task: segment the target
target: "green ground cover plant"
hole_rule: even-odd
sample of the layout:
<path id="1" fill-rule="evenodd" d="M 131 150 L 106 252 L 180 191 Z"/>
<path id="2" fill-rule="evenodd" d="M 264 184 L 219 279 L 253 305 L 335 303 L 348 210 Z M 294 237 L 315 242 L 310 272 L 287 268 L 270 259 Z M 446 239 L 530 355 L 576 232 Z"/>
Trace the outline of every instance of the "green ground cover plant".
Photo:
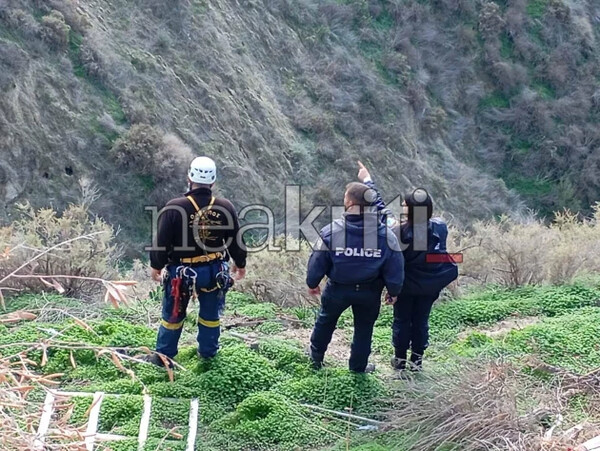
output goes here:
<path id="1" fill-rule="evenodd" d="M 277 336 L 284 331 L 270 329 L 280 314 L 291 315 L 292 311 L 261 303 L 247 295 L 231 292 L 227 312 L 254 313 L 262 319 L 266 313 L 274 318 L 265 322 L 269 327 L 249 329 L 259 338 L 252 347 L 224 331 L 221 350 L 216 358 L 209 361 L 198 360 L 195 345 L 183 341 L 176 362 L 183 367 L 174 371 L 174 381 L 170 383 L 167 371 L 135 360 L 154 346 L 157 328 L 142 325 L 133 319 L 140 312 L 134 307 L 117 312 L 100 306 L 88 309 L 89 316 L 83 324 L 63 313 L 81 309 L 81 302 L 60 297 L 21 297 L 8 304 L 11 310 L 31 307 L 42 315 L 45 321 L 0 325 L 0 354 L 25 350 L 27 344 L 48 340 L 45 365 L 41 366 L 43 354 L 40 350 L 28 352 L 28 357 L 39 366 L 34 369 L 44 374 L 62 373 L 60 380 L 62 390 L 107 393 L 100 414 L 99 431 L 128 436 L 132 439 L 110 445 L 114 450 L 137 449 L 136 435 L 139 427 L 144 393 L 151 394 L 153 402 L 147 450 L 159 445 L 174 449 L 184 449 L 188 425 L 191 398 L 199 398 L 200 429 L 198 439 L 207 450 L 286 450 L 296 448 L 338 449 L 343 437 L 352 437 L 350 449 L 365 450 L 390 449 L 391 444 L 408 449 L 417 437 L 406 437 L 398 433 L 369 436 L 328 415 L 308 410 L 303 404 L 379 418 L 396 396 L 414 396 L 393 394 L 403 386 L 389 380 L 385 367 L 376 375 L 353 374 L 345 369 L 346 363 L 330 360 L 327 369 L 317 372 L 312 369 L 303 342 Z M 453 366 L 457 361 L 478 362 L 501 358 L 515 363 L 525 377 L 539 377 L 528 373 L 529 356 L 555 367 L 582 374 L 600 365 L 599 337 L 600 311 L 597 305 L 600 289 L 594 279 L 560 286 L 527 286 L 514 289 L 492 286 L 453 299 L 445 298 L 435 305 L 431 318 L 432 342 L 428 355 L 428 368 Z M 383 306 L 374 331 L 373 358 L 379 364 L 390 355 L 393 309 Z M 69 425 L 85 426 L 92 396 L 73 398 Z M 518 318 L 535 318 L 533 325 L 491 336 L 486 330 L 498 322 Z M 593 401 L 585 393 L 581 400 L 572 400 L 566 419 L 592 415 Z M 123 369 L 115 365 L 110 354 L 97 353 L 103 347 L 118 351 Z M 50 302 L 64 312 L 59 315 L 42 313 Z M 352 332 L 350 316 L 346 315 L 341 332 L 349 336 Z M 51 342 L 70 343 L 72 349 L 54 349 Z M 30 397 L 40 403 L 46 395 L 36 391 Z M 76 349 L 82 342 L 99 349 Z"/>

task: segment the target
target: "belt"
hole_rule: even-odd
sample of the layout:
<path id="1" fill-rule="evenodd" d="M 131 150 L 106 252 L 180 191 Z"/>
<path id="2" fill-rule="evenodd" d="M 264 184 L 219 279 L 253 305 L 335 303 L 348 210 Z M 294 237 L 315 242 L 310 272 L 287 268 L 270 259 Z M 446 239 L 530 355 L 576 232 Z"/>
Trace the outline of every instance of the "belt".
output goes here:
<path id="1" fill-rule="evenodd" d="M 375 280 L 358 283 L 342 283 L 336 282 L 330 279 L 328 282 L 335 286 L 341 286 L 349 288 L 353 288 L 355 291 L 359 291 L 368 289 L 379 288 L 384 286 L 384 281 L 381 279 L 375 279 Z"/>
<path id="2" fill-rule="evenodd" d="M 216 260 L 223 259 L 223 254 L 219 252 L 215 252 L 217 253 L 212 253 L 193 257 L 187 258 L 181 258 L 180 261 L 183 264 L 188 264 L 207 263 Z"/>

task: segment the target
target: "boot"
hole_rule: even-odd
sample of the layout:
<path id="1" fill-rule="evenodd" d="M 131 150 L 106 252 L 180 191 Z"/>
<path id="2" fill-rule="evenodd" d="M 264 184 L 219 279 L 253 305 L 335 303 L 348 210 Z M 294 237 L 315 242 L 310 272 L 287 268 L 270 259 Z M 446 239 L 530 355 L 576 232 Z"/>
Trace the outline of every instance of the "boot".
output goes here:
<path id="1" fill-rule="evenodd" d="M 319 371 L 317 370 L 321 370 L 323 367 L 323 361 L 314 359 L 311 358 L 311 361 L 313 369 Z"/>
<path id="2" fill-rule="evenodd" d="M 410 371 L 417 372 L 418 372 L 422 371 L 423 355 L 424 354 L 418 354 L 413 351 L 411 354 L 410 363 L 411 361 L 410 370 Z"/>
<path id="3" fill-rule="evenodd" d="M 163 361 L 159 356 L 157 353 L 153 353 L 145 356 L 141 359 L 146 362 L 151 363 L 161 368 L 165 368 L 165 365 Z M 173 370 L 174 366 L 173 361 L 169 358 L 165 356 L 166 359 L 168 363 L 168 368 Z"/>
<path id="4" fill-rule="evenodd" d="M 405 358 L 404 359 L 396 357 L 392 357 L 391 361 L 391 365 L 393 369 L 398 371 L 402 371 L 406 370 L 406 364 L 407 362 Z"/>
<path id="5" fill-rule="evenodd" d="M 406 369 L 407 361 L 407 351 L 402 349 L 396 348 L 395 351 L 395 355 L 391 360 L 391 365 L 395 370 L 402 371 Z"/>
<path id="6" fill-rule="evenodd" d="M 216 357 L 216 355 L 211 357 L 203 357 L 201 354 L 199 349 L 197 349 L 196 352 L 197 356 L 200 361 L 209 361 L 214 358 Z"/>
<path id="7" fill-rule="evenodd" d="M 318 356 L 311 351 L 310 347 L 307 351 L 307 353 L 311 362 L 312 366 L 313 369 L 318 371 L 322 369 L 323 367 L 323 356 Z"/>
<path id="8" fill-rule="evenodd" d="M 370 363 L 368 363 L 364 371 L 364 373 L 370 374 L 374 372 L 375 372 L 376 367 L 374 364 Z"/>
<path id="9" fill-rule="evenodd" d="M 368 363 L 363 371 L 349 370 L 353 373 L 360 374 L 364 373 L 369 374 L 373 373 L 375 371 L 376 367 L 374 364 L 370 363 Z"/>

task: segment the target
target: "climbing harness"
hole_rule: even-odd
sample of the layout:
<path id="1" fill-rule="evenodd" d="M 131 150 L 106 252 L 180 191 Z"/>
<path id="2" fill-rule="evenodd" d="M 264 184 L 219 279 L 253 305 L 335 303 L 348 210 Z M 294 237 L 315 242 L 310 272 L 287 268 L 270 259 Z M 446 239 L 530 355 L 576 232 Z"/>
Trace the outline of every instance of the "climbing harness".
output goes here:
<path id="1" fill-rule="evenodd" d="M 197 297 L 198 293 L 196 288 L 198 275 L 196 271 L 192 265 L 202 263 L 216 263 L 210 265 L 211 274 L 210 279 L 215 285 L 210 288 L 199 288 L 198 291 L 202 293 L 209 293 L 217 291 L 217 300 L 219 304 L 219 316 L 223 313 L 225 306 L 225 294 L 233 285 L 233 278 L 231 277 L 229 264 L 224 260 L 225 256 L 221 251 L 212 253 L 180 259 L 180 266 L 177 266 L 174 277 L 168 282 L 168 274 L 165 279 L 165 290 L 167 287 L 166 283 L 170 283 L 171 293 L 173 300 L 173 305 L 169 322 L 175 322 L 185 315 L 190 299 Z M 186 197 L 194 207 L 197 215 L 194 221 L 198 221 L 206 218 L 206 213 L 213 207 L 215 200 L 214 195 L 207 206 L 201 209 L 195 200 L 191 195 Z M 201 223 L 200 228 L 204 230 L 206 226 Z"/>
<path id="2" fill-rule="evenodd" d="M 194 292 L 197 276 L 196 272 L 190 267 L 181 265 L 177 267 L 174 277 L 170 280 L 171 290 L 171 295 L 173 299 L 173 305 L 169 321 L 172 322 L 176 322 L 178 318 L 185 316 L 190 299 L 194 296 Z"/>
<path id="3" fill-rule="evenodd" d="M 217 297 L 219 305 L 218 308 L 219 316 L 221 316 L 225 309 L 225 296 L 228 290 L 233 286 L 234 282 L 233 278 L 231 277 L 229 264 L 225 261 L 221 261 L 220 269 L 215 278 L 217 288 L 220 290 Z"/>

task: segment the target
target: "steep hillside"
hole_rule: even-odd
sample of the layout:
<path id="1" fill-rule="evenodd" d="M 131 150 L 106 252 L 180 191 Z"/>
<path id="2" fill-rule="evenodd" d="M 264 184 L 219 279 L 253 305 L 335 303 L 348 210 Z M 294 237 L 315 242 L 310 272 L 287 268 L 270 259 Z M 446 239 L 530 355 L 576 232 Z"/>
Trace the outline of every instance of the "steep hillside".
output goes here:
<path id="1" fill-rule="evenodd" d="M 145 237 L 143 204 L 161 201 L 184 188 L 182 168 L 192 153 L 213 155 L 221 167 L 221 190 L 239 206 L 258 201 L 281 209 L 284 183 L 303 183 L 307 200 L 322 204 L 341 200 L 341 186 L 354 176 L 354 161 L 358 156 L 373 166 L 387 194 L 397 193 L 419 184 L 428 187 L 444 209 L 465 221 L 521 209 L 521 200 L 544 214 L 565 206 L 586 209 L 599 195 L 598 158 L 600 99 L 598 29 L 599 11 L 591 1 L 543 0 L 336 0 L 211 0 L 141 1 L 107 0 L 0 0 L 0 200 L 6 220 L 17 201 L 61 207 L 83 196 L 88 201 L 98 196 L 93 209 L 122 228 L 136 242 Z"/>

